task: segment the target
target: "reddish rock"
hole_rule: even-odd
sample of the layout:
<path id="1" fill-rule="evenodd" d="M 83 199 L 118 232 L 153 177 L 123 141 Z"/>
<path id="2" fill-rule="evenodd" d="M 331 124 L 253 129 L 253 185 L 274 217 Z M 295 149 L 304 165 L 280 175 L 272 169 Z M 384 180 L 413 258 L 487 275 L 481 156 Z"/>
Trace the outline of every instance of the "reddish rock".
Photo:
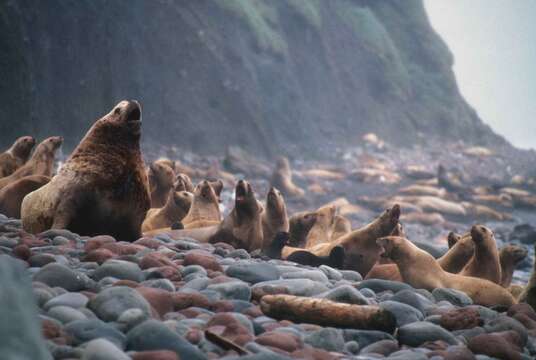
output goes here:
<path id="1" fill-rule="evenodd" d="M 194 344 L 194 345 L 199 343 L 202 339 L 203 338 L 203 334 L 200 330 L 196 329 L 190 329 L 185 335 L 185 337 L 190 343 Z"/>
<path id="2" fill-rule="evenodd" d="M 161 253 L 154 252 L 146 255 L 140 260 L 139 265 L 141 269 L 158 268 L 158 267 L 167 266 L 175 267 L 176 266 L 171 260 Z"/>
<path id="3" fill-rule="evenodd" d="M 140 245 L 154 250 L 155 250 L 159 248 L 159 247 L 163 245 L 161 242 L 151 238 L 141 238 L 137 240 L 132 244 Z"/>
<path id="4" fill-rule="evenodd" d="M 207 328 L 215 333 L 220 335 L 225 338 L 230 340 L 242 346 L 249 342 L 253 340 L 253 336 L 246 327 L 239 322 L 235 317 L 228 313 L 218 313 L 213 316 L 211 320 L 207 324 Z"/>
<path id="5" fill-rule="evenodd" d="M 433 356 L 439 356 L 443 358 L 443 360 L 475 360 L 476 358 L 474 354 L 465 346 L 450 346 L 449 348 L 442 350 L 435 350 L 428 353 L 427 355 L 429 358 Z"/>
<path id="6" fill-rule="evenodd" d="M 179 313 L 187 318 L 195 318 L 201 314 L 201 312 L 195 309 L 191 308 L 185 308 L 187 309 L 180 310 Z"/>
<path id="7" fill-rule="evenodd" d="M 291 358 L 301 359 L 324 360 L 333 360 L 341 358 L 341 356 L 326 351 L 321 349 L 314 348 L 310 346 L 304 348 L 291 353 Z"/>
<path id="8" fill-rule="evenodd" d="M 113 286 L 127 286 L 133 288 L 137 288 L 139 285 L 140 284 L 134 281 L 130 280 L 123 279 L 125 280 L 118 280 L 117 282 L 113 283 Z"/>
<path id="9" fill-rule="evenodd" d="M 22 244 L 15 246 L 13 249 L 13 255 L 20 259 L 24 260 L 28 260 L 32 254 L 31 250 L 30 249 L 27 245 L 23 244 Z"/>
<path id="10" fill-rule="evenodd" d="M 113 237 L 106 235 L 102 235 L 98 236 L 95 236 L 88 240 L 87 241 L 83 249 L 87 252 L 98 249 L 99 248 L 105 244 L 110 243 L 115 243 L 116 241 Z"/>
<path id="11" fill-rule="evenodd" d="M 514 314 L 521 313 L 525 314 L 528 317 L 535 321 L 536 321 L 536 312 L 529 304 L 525 303 L 520 303 L 518 304 L 512 305 L 509 309 L 507 313 L 509 316 L 513 316 Z"/>
<path id="12" fill-rule="evenodd" d="M 234 305 L 229 301 L 221 300 L 213 303 L 210 307 L 210 309 L 214 312 L 218 313 L 223 312 L 232 312 L 234 309 Z"/>
<path id="13" fill-rule="evenodd" d="M 440 325 L 444 328 L 451 331 L 466 329 L 470 329 L 482 325 L 483 321 L 480 316 L 479 312 L 475 308 L 467 307 L 465 308 L 454 309 L 447 312 L 442 315 L 440 321 Z"/>
<path id="14" fill-rule="evenodd" d="M 172 295 L 174 310 L 177 311 L 191 307 L 196 307 L 209 309 L 210 305 L 210 301 L 203 295 L 199 293 L 180 293 L 175 292 Z"/>
<path id="15" fill-rule="evenodd" d="M 283 286 L 272 286 L 268 287 L 261 287 L 253 288 L 252 291 L 252 300 L 256 301 L 260 301 L 261 298 L 266 295 L 284 294 L 288 294 L 289 292 L 287 288 Z"/>
<path id="16" fill-rule="evenodd" d="M 256 337 L 255 342 L 261 345 L 278 348 L 285 351 L 290 353 L 302 348 L 304 343 L 298 337 L 293 334 L 289 333 L 277 332 L 266 332 Z"/>
<path id="17" fill-rule="evenodd" d="M 208 270 L 217 271 L 223 271 L 222 267 L 220 266 L 215 257 L 207 252 L 196 250 L 188 252 L 184 258 L 183 263 L 184 266 L 195 265 L 199 265 Z"/>
<path id="18" fill-rule="evenodd" d="M 492 357 L 505 360 L 520 360 L 522 350 L 521 343 L 522 341 L 519 334 L 516 331 L 511 330 L 507 331 L 479 335 L 469 339 L 467 346 L 474 354 L 483 354 Z"/>
<path id="19" fill-rule="evenodd" d="M 41 324 L 43 337 L 46 339 L 51 339 L 59 337 L 63 335 L 61 329 L 61 327 L 53 321 L 52 321 L 48 319 L 43 319 Z"/>
<path id="20" fill-rule="evenodd" d="M 264 315 L 261 310 L 259 306 L 253 306 L 246 309 L 242 312 L 244 315 L 249 316 L 253 318 L 259 317 Z"/>
<path id="21" fill-rule="evenodd" d="M 173 266 L 162 266 L 151 270 L 154 272 L 159 273 L 162 277 L 167 279 L 173 282 L 179 281 L 183 280 L 182 279 L 181 275 L 177 267 Z M 175 287 L 178 288 L 180 287 Z"/>
<path id="22" fill-rule="evenodd" d="M 167 313 L 174 311 L 174 302 L 172 297 L 172 293 L 165 290 L 155 288 L 145 287 L 141 286 L 136 288 L 136 289 L 149 303 L 158 314 L 161 317 Z"/>
<path id="23" fill-rule="evenodd" d="M 107 249 L 101 248 L 99 248 L 91 251 L 84 256 L 82 260 L 82 261 L 87 262 L 96 262 L 99 264 L 101 264 L 115 256 L 114 253 Z"/>
<path id="24" fill-rule="evenodd" d="M 173 351 L 163 350 L 159 350 L 155 351 L 144 351 L 133 353 L 131 356 L 132 360 L 180 360 L 179 356 L 174 352 Z"/>
<path id="25" fill-rule="evenodd" d="M 221 242 L 219 242 L 212 245 L 216 248 L 222 248 L 231 251 L 235 250 L 235 248 L 231 245 L 227 243 Z"/>
<path id="26" fill-rule="evenodd" d="M 115 242 L 117 243 L 106 243 L 101 246 L 101 248 L 107 249 L 118 255 L 134 255 L 140 251 L 144 249 L 144 247 L 136 245 L 129 243 L 119 243 Z"/>

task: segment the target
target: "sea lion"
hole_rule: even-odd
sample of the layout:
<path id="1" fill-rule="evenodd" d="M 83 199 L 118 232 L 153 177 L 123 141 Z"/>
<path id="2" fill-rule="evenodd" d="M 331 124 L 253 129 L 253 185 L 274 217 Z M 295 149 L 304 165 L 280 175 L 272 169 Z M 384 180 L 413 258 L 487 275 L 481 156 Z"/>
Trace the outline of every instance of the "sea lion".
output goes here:
<path id="1" fill-rule="evenodd" d="M 173 188 L 173 184 L 175 177 L 174 170 L 163 163 L 153 162 L 149 167 L 147 172 L 149 184 L 151 200 L 151 208 L 161 208 L 165 205 L 169 191 Z"/>
<path id="2" fill-rule="evenodd" d="M 289 241 L 288 245 L 296 247 L 304 247 L 307 236 L 310 230 L 313 226 L 316 221 L 317 214 L 314 212 L 305 211 L 293 214 L 289 219 Z"/>
<path id="3" fill-rule="evenodd" d="M 467 215 L 477 219 L 489 220 L 502 221 L 511 220 L 511 216 L 509 214 L 501 213 L 487 206 L 478 204 L 473 204 L 469 202 L 461 202 L 462 206 L 466 209 Z"/>
<path id="4" fill-rule="evenodd" d="M 180 173 L 176 175 L 175 180 L 173 186 L 175 191 L 187 191 L 191 193 L 195 192 L 194 191 L 194 187 L 191 179 L 188 175 L 183 173 Z"/>
<path id="5" fill-rule="evenodd" d="M 477 277 L 489 280 L 500 285 L 501 279 L 501 267 L 495 238 L 493 232 L 484 226 L 480 225 L 475 225 L 470 229 L 471 237 L 475 245 L 474 255 L 473 256 L 460 272 L 460 275 Z"/>
<path id="6" fill-rule="evenodd" d="M 289 229 L 289 221 L 286 209 L 286 205 L 283 196 L 279 190 L 274 187 L 271 187 L 267 194 L 266 201 L 266 205 L 262 215 L 263 241 L 262 249 L 264 250 L 271 246 L 275 235 L 281 232 L 288 233 Z"/>
<path id="7" fill-rule="evenodd" d="M 106 234 L 123 241 L 134 241 L 141 236 L 141 225 L 150 206 L 150 195 L 144 163 L 140 148 L 141 126 L 141 108 L 138 102 L 132 100 L 119 102 L 111 112 L 95 122 L 67 160 L 59 172 L 49 183 L 25 197 L 21 206 L 22 223 L 24 230 L 31 233 L 39 233 L 48 229 L 67 229 L 78 234 L 90 236 Z"/>
<path id="8" fill-rule="evenodd" d="M 437 172 L 437 181 L 439 186 L 453 192 L 465 192 L 466 188 L 461 179 L 458 175 L 452 172 L 448 172 L 446 168 L 441 164 L 439 164 Z"/>
<path id="9" fill-rule="evenodd" d="M 23 198 L 29 193 L 38 189 L 50 181 L 50 177 L 39 175 L 33 175 L 24 177 L 9 184 L 0 190 L 0 213 L 13 218 L 20 218 L 20 211 Z"/>
<path id="10" fill-rule="evenodd" d="M 175 170 L 175 163 L 173 160 L 166 158 L 160 158 L 153 162 L 156 164 L 161 164 L 167 166 L 173 170 L 174 172 Z"/>
<path id="11" fill-rule="evenodd" d="M 359 271 L 364 276 L 367 274 L 374 264 L 378 261 L 381 249 L 376 243 L 376 239 L 390 234 L 397 225 L 400 214 L 400 207 L 396 203 L 392 208 L 385 210 L 382 214 L 369 224 L 361 228 L 355 230 L 343 236 L 332 242 L 319 244 L 307 249 L 309 251 L 318 256 L 328 256 L 333 247 L 340 245 L 345 249 L 344 269 Z M 289 256 L 292 251 L 287 251 L 283 248 L 284 257 Z"/>
<path id="12" fill-rule="evenodd" d="M 216 225 L 221 221 L 221 217 L 219 205 L 219 198 L 210 182 L 206 180 L 204 180 L 195 187 L 193 195 L 194 195 L 192 203 L 187 215 L 182 220 L 185 229 L 192 229 L 207 226 Z M 221 181 L 215 183 L 222 185 Z"/>
<path id="13" fill-rule="evenodd" d="M 434 258 L 428 253 L 422 250 L 405 238 L 388 236 L 377 240 L 377 243 L 383 250 L 382 256 L 388 256 L 398 267 L 403 281 L 417 289 L 421 288 L 431 291 L 437 288 L 451 288 L 464 292 L 472 299 L 475 304 L 486 306 L 494 306 L 498 305 L 511 306 L 517 302 L 508 291 L 499 285 L 485 279 L 478 278 L 449 273 L 444 271 Z"/>
<path id="14" fill-rule="evenodd" d="M 306 238 L 305 247 L 309 248 L 322 243 L 328 242 L 330 241 L 333 227 L 336 208 L 334 205 L 328 205 L 320 208 L 315 211 L 316 215 L 316 220 L 314 224 L 310 230 Z"/>
<path id="15" fill-rule="evenodd" d="M 274 235 L 272 240 L 270 244 L 262 250 L 260 252 L 261 258 L 263 255 L 273 259 L 281 259 L 282 253 L 282 249 L 288 244 L 289 236 L 289 232 L 279 232 Z"/>
<path id="16" fill-rule="evenodd" d="M 333 247 L 328 256 L 317 256 L 308 251 L 304 250 L 294 252 L 285 260 L 289 261 L 304 265 L 317 267 L 323 265 L 327 265 L 333 268 L 342 269 L 344 262 L 345 250 L 341 245 Z"/>
<path id="17" fill-rule="evenodd" d="M 433 212 L 432 213 L 416 212 L 410 212 L 412 213 L 403 214 L 401 218 L 405 223 L 416 223 L 428 226 L 439 225 L 447 223 L 445 219 L 441 214 Z"/>
<path id="18" fill-rule="evenodd" d="M 506 244 L 499 252 L 500 263 L 501 269 L 501 278 L 500 285 L 506 288 L 510 286 L 516 265 L 520 263 L 524 259 L 525 259 L 528 253 L 527 249 L 521 246 L 513 244 Z"/>
<path id="19" fill-rule="evenodd" d="M 30 155 L 31 151 L 35 145 L 35 139 L 30 136 L 24 136 L 19 138 L 18 138 L 10 148 L 4 152 L 0 154 L 0 178 L 10 175 L 27 162 Z"/>
<path id="20" fill-rule="evenodd" d="M 54 168 L 54 163 L 56 151 L 59 149 L 63 142 L 63 137 L 53 136 L 55 137 L 50 137 L 42 141 L 36 148 L 29 160 L 22 166 L 10 175 L 0 179 L 0 189 L 1 189 L 11 183 L 26 176 L 35 175 L 40 175 L 50 177 L 52 176 Z"/>
<path id="21" fill-rule="evenodd" d="M 536 257 L 535 255 L 533 269 L 531 275 L 527 284 L 524 289 L 521 293 L 519 297 L 519 302 L 525 302 L 528 304 L 536 311 Z M 512 286 L 511 292 L 517 291 L 516 287 Z M 534 252 L 536 255 L 536 243 L 534 246 Z"/>
<path id="22" fill-rule="evenodd" d="M 171 227 L 174 223 L 179 222 L 185 217 L 189 210 L 194 197 L 192 193 L 185 191 L 178 192 L 171 190 L 168 195 L 168 198 L 164 207 L 157 209 L 150 209 L 147 213 L 146 217 L 142 225 L 142 231 L 145 232 L 156 229 Z"/>
<path id="23" fill-rule="evenodd" d="M 290 197 L 303 197 L 305 193 L 303 189 L 294 184 L 292 180 L 292 173 L 288 159 L 285 157 L 279 157 L 277 160 L 275 169 L 272 175 L 271 181 L 271 185 L 281 190 L 284 195 Z"/>
<path id="24" fill-rule="evenodd" d="M 400 189 L 399 188 L 399 193 L 407 195 L 420 196 L 428 196 L 441 197 L 445 197 L 446 193 L 446 190 L 442 188 L 438 188 L 433 186 L 427 185 L 413 184 Z"/>
<path id="25" fill-rule="evenodd" d="M 458 235 L 453 232 L 449 233 L 447 242 L 453 244 L 445 254 L 437 260 L 441 267 L 446 271 L 452 273 L 459 273 L 473 257 L 475 246 L 470 234 Z"/>
<path id="26" fill-rule="evenodd" d="M 333 225 L 332 228 L 331 232 L 331 236 L 330 241 L 336 240 L 342 236 L 347 234 L 351 232 L 351 224 L 350 220 L 345 217 L 344 216 L 339 214 L 334 217 Z"/>

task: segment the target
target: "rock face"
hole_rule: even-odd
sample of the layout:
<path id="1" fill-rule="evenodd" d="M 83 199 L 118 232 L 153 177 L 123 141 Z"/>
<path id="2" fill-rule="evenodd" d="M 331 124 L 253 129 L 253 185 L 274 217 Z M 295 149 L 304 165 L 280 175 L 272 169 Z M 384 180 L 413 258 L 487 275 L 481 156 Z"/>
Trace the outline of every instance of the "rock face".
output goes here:
<path id="1" fill-rule="evenodd" d="M 173 144 L 177 133 L 181 134 L 181 146 L 209 153 L 221 152 L 229 145 L 238 143 L 254 153 L 268 155 L 299 150 L 315 156 L 336 144 L 348 144 L 365 132 L 373 131 L 395 143 L 419 142 L 418 132 L 474 142 L 504 144 L 478 117 L 459 93 L 452 70 L 453 58 L 447 47 L 431 27 L 421 0 L 396 1 L 386 0 L 324 1 L 264 0 L 148 1 L 110 2 L 105 0 L 53 1 L 8 0 L 0 2 L 0 45 L 5 55 L 0 60 L 0 114 L 17 122 L 0 122 L 2 147 L 22 132 L 41 137 L 45 134 L 60 133 L 66 137 L 67 149 L 79 141 L 79 132 L 88 128 L 88 121 L 97 117 L 120 98 L 142 98 L 145 118 L 150 119 L 143 131 L 145 140 Z"/>

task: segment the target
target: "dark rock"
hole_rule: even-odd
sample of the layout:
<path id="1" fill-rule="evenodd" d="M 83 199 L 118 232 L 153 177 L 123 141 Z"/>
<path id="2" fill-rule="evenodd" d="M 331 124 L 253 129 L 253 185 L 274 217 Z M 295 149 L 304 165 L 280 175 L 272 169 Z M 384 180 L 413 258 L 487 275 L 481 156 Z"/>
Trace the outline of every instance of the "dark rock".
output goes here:
<path id="1" fill-rule="evenodd" d="M 399 347 L 396 340 L 381 340 L 361 348 L 360 354 L 367 354 L 371 353 L 380 354 L 386 356 L 396 351 L 398 351 Z"/>
<path id="2" fill-rule="evenodd" d="M 501 332 L 479 335 L 474 337 L 469 340 L 467 346 L 474 354 L 484 354 L 494 358 L 509 360 L 521 360 L 522 345 L 522 341 L 518 333 L 514 331 L 504 331 L 506 332 Z"/>
<path id="3" fill-rule="evenodd" d="M 150 314 L 150 304 L 135 290 L 128 287 L 119 286 L 117 287 L 111 287 L 103 290 L 88 303 L 88 307 L 101 319 L 105 321 L 115 321 L 126 310 L 133 308 L 138 308 L 148 315 Z"/>
<path id="4" fill-rule="evenodd" d="M 346 342 L 350 341 L 354 341 L 358 342 L 361 347 L 364 347 L 382 340 L 390 340 L 395 341 L 395 338 L 390 334 L 381 331 L 373 330 L 364 330 L 345 329 L 343 332 L 343 337 Z"/>
<path id="5" fill-rule="evenodd" d="M 451 310 L 441 316 L 440 325 L 446 329 L 451 331 L 464 329 L 468 329 L 483 325 L 483 321 L 480 316 L 479 311 L 473 308 L 460 308 Z"/>
<path id="6" fill-rule="evenodd" d="M 332 301 L 346 303 L 350 304 L 365 305 L 370 304 L 366 297 L 362 295 L 360 291 L 351 286 L 347 285 L 342 285 L 344 286 L 339 286 L 326 292 L 314 296 L 314 297 L 332 300 Z"/>
<path id="7" fill-rule="evenodd" d="M 128 261 L 116 260 L 108 260 L 95 270 L 92 276 L 97 281 L 109 276 L 122 280 L 129 280 L 139 282 L 143 281 L 144 277 L 143 272 L 137 264 Z"/>
<path id="8" fill-rule="evenodd" d="M 398 333 L 398 339 L 401 344 L 416 347 L 426 342 L 431 341 L 441 340 L 453 345 L 457 345 L 458 341 L 451 333 L 439 326 L 431 323 L 422 321 L 423 322 L 416 322 L 400 327 Z"/>
<path id="9" fill-rule="evenodd" d="M 88 319 L 86 320 L 79 320 L 71 322 L 64 327 L 64 331 L 72 337 L 74 344 L 78 345 L 98 338 L 104 338 L 110 341 L 120 348 L 123 349 L 127 338 L 123 334 L 113 326 L 97 319 Z"/>
<path id="10" fill-rule="evenodd" d="M 409 305 L 402 303 L 394 301 L 385 301 L 380 303 L 380 308 L 387 310 L 392 313 L 395 317 L 397 322 L 397 326 L 400 327 L 410 323 L 421 321 L 425 318 L 420 311 L 413 307 Z"/>
<path id="11" fill-rule="evenodd" d="M 329 351 L 338 351 L 344 347 L 344 339 L 341 330 L 332 328 L 324 328 L 319 330 L 312 332 L 306 335 L 304 341 L 311 346 Z"/>
<path id="12" fill-rule="evenodd" d="M 465 306 L 473 304 L 472 299 L 464 293 L 460 291 L 453 289 L 441 288 L 437 288 L 432 291 L 432 294 L 437 301 L 447 301 L 454 305 L 459 306 Z"/>
<path id="13" fill-rule="evenodd" d="M 39 270 L 33 277 L 33 281 L 37 281 L 42 282 L 52 287 L 61 287 L 68 291 L 78 291 L 86 289 L 90 287 L 90 281 L 86 275 L 75 271 L 67 267 L 67 266 L 56 263 L 50 263 Z"/>
<path id="14" fill-rule="evenodd" d="M 241 264 L 232 265 L 228 267 L 226 271 L 226 275 L 232 277 L 237 278 L 243 281 L 254 284 L 265 281 L 276 280 L 280 278 L 280 273 L 278 269 L 273 265 L 265 263 L 239 263 Z"/>
<path id="15" fill-rule="evenodd" d="M 360 282 L 357 286 L 358 289 L 368 288 L 372 290 L 376 293 L 379 293 L 385 291 L 391 291 L 395 293 L 402 290 L 413 289 L 410 285 L 400 282 L 380 279 L 368 279 Z"/>

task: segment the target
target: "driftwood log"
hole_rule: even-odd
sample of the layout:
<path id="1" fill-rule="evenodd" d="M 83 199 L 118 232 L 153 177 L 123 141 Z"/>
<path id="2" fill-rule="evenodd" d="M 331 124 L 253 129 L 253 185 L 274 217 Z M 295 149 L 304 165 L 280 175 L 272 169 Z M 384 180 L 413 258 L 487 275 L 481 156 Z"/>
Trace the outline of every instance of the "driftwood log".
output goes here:
<path id="1" fill-rule="evenodd" d="M 323 326 L 372 330 L 379 330 L 390 333 L 393 333 L 396 327 L 396 319 L 392 313 L 377 306 L 365 305 L 356 305 L 334 302 L 330 300 L 296 296 L 290 295 L 279 294 L 277 295 L 266 295 L 261 298 L 260 305 L 262 312 L 268 316 L 280 320 L 289 320 L 294 322 L 315 324 Z"/>

